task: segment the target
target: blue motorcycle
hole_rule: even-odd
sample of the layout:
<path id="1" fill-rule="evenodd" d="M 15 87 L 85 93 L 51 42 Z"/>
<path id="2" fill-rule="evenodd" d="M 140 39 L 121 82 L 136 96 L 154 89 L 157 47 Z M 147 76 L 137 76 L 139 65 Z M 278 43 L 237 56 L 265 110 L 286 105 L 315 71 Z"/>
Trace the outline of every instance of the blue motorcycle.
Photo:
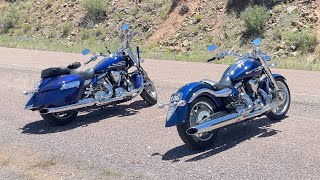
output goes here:
<path id="1" fill-rule="evenodd" d="M 84 63 L 85 65 L 102 57 L 104 58 L 93 68 L 83 71 L 77 69 L 82 65 L 78 62 L 74 63 L 66 67 L 49 68 L 42 71 L 41 76 L 42 80 L 36 84 L 34 88 L 30 91 L 25 92 L 30 98 L 25 107 L 26 110 L 39 111 L 41 116 L 46 120 L 57 125 L 63 125 L 69 123 L 77 117 L 78 112 L 95 110 L 105 106 L 112 105 L 128 101 L 139 95 L 150 105 L 155 105 L 157 102 L 157 93 L 154 85 L 141 65 L 142 60 L 140 56 L 141 50 L 137 46 L 137 57 L 132 52 L 129 43 L 136 33 L 128 32 L 129 24 L 125 24 L 122 28 L 124 34 L 125 46 L 112 54 L 107 47 L 108 54 L 97 53 L 92 56 L 88 61 Z M 85 55 L 89 54 L 90 50 L 86 49 L 81 53 Z"/>
<path id="2" fill-rule="evenodd" d="M 168 112 L 166 122 L 166 127 L 176 126 L 180 137 L 187 146 L 192 149 L 202 149 L 207 147 L 213 145 L 219 130 L 235 123 L 256 118 L 265 115 L 272 120 L 280 120 L 284 118 L 290 107 L 290 92 L 285 77 L 279 74 L 272 74 L 267 62 L 272 58 L 258 48 L 261 42 L 260 38 L 253 40 L 254 49 L 252 53 L 244 55 L 231 52 L 221 52 L 207 61 L 222 60 L 227 55 L 235 56 L 239 58 L 234 64 L 227 68 L 219 82 L 215 82 L 207 79 L 187 84 L 181 88 L 171 96 L 168 106 Z M 218 48 L 216 45 L 210 45 L 207 50 L 212 51 Z M 159 106 L 164 107 L 164 103 Z"/>

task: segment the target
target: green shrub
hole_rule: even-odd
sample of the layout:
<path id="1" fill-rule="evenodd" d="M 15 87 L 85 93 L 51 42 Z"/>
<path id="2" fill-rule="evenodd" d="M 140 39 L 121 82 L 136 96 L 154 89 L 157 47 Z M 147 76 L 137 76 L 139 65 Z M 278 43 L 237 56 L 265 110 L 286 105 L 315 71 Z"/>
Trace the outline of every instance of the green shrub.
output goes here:
<path id="1" fill-rule="evenodd" d="M 33 27 L 29 24 L 23 24 L 22 27 L 24 33 L 25 33 L 31 30 L 32 28 Z"/>
<path id="2" fill-rule="evenodd" d="M 284 33 L 284 37 L 287 43 L 291 46 L 296 46 L 298 50 L 299 50 L 303 53 L 315 52 L 314 51 L 318 42 L 317 43 L 317 38 L 315 34 L 307 30 L 303 30 L 299 32 L 288 32 Z"/>
<path id="3" fill-rule="evenodd" d="M 85 40 L 89 39 L 92 35 L 91 31 L 89 30 L 91 29 L 82 28 L 81 30 L 80 28 L 80 33 L 79 33 L 81 40 Z"/>
<path id="4" fill-rule="evenodd" d="M 3 11 L 1 9 L 0 14 L 0 34 L 4 33 L 8 33 L 10 29 L 14 28 L 18 21 L 18 16 L 14 9 L 12 8 L 7 9 L 9 10 Z"/>
<path id="5" fill-rule="evenodd" d="M 251 6 L 247 8 L 241 13 L 241 17 L 245 24 L 246 29 L 249 34 L 253 34 L 255 35 L 260 34 L 263 32 L 264 26 L 267 22 L 270 16 L 269 15 L 268 9 L 262 6 Z"/>
<path id="6" fill-rule="evenodd" d="M 108 5 L 108 1 L 104 0 L 84 0 L 82 4 L 86 11 L 85 21 L 91 21 L 95 22 L 95 23 L 100 21 L 103 20 L 104 17 L 105 19 L 107 6 Z"/>
<path id="7" fill-rule="evenodd" d="M 54 27 L 50 27 L 50 28 L 47 33 L 47 37 L 50 39 L 52 39 L 56 37 L 56 31 Z"/>
<path id="8" fill-rule="evenodd" d="M 61 34 L 62 32 L 61 37 L 67 37 L 69 34 L 72 28 L 73 27 L 71 23 L 65 22 L 67 23 L 63 23 L 61 27 Z"/>
<path id="9" fill-rule="evenodd" d="M 202 15 L 200 13 L 196 13 L 194 17 L 196 21 L 196 22 L 200 22 L 202 18 Z"/>

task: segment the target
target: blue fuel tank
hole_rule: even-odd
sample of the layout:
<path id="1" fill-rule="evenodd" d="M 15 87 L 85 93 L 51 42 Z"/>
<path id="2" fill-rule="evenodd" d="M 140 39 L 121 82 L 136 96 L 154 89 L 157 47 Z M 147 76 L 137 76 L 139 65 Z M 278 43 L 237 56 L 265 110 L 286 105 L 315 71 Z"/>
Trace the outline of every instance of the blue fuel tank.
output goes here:
<path id="1" fill-rule="evenodd" d="M 105 58 L 99 63 L 94 67 L 95 72 L 99 74 L 111 70 L 122 69 L 126 67 L 126 63 L 125 59 L 121 56 L 115 56 L 113 57 L 107 57 Z"/>

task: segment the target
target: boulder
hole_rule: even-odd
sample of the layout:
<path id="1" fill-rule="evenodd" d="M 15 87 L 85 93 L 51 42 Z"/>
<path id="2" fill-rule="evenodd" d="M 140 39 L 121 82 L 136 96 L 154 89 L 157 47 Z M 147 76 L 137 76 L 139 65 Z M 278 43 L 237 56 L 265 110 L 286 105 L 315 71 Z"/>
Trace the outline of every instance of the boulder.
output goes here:
<path id="1" fill-rule="evenodd" d="M 189 42 L 187 39 L 183 41 L 182 46 L 183 47 L 188 47 L 190 43 Z"/>
<path id="2" fill-rule="evenodd" d="M 290 14 L 297 9 L 297 6 L 291 6 L 287 7 L 287 12 Z"/>

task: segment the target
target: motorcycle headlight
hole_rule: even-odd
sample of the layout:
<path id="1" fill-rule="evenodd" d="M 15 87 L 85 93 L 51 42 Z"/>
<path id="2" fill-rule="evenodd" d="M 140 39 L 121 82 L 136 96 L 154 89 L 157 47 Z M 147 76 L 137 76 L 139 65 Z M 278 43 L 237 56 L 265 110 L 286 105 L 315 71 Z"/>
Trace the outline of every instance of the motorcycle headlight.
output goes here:
<path id="1" fill-rule="evenodd" d="M 169 120 L 172 116 L 176 110 L 178 106 L 180 106 L 185 105 L 185 101 L 181 101 L 182 97 L 182 93 L 177 93 L 173 94 L 170 98 L 170 101 L 168 105 L 169 106 L 168 109 L 167 120 Z"/>

